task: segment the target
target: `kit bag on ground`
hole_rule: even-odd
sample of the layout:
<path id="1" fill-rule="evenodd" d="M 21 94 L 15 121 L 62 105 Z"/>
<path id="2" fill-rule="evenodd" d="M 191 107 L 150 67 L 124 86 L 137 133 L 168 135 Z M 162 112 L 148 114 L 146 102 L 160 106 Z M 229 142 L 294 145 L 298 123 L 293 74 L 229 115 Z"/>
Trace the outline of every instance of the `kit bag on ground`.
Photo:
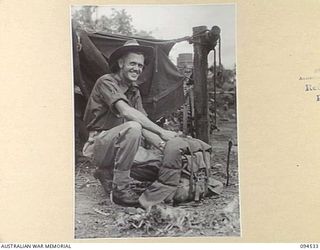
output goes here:
<path id="1" fill-rule="evenodd" d="M 162 202 L 177 204 L 190 201 L 200 201 L 202 198 L 216 194 L 217 195 L 221 193 L 222 191 L 223 184 L 210 176 L 210 168 L 211 146 L 205 143 L 200 140 L 189 137 L 178 137 L 168 142 L 164 152 L 170 155 L 170 157 L 165 159 L 160 167 L 157 178 L 151 185 L 147 187 L 138 200 L 142 206 L 147 208 Z"/>
<path id="2" fill-rule="evenodd" d="M 220 194 L 222 190 L 223 184 L 217 180 L 211 177 L 210 170 L 211 147 L 207 144 L 198 139 L 190 138 L 185 138 L 185 140 L 189 145 L 186 152 L 181 155 L 182 159 L 182 168 L 179 186 L 178 186 L 173 198 L 174 203 L 178 203 L 190 201 L 199 201 L 207 196 L 216 195 Z"/>

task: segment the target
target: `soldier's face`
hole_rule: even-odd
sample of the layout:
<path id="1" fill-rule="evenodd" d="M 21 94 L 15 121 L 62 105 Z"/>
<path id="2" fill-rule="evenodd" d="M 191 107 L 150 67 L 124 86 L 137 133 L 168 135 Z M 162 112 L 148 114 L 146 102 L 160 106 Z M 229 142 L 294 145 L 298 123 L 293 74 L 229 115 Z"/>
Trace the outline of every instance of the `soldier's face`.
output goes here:
<path id="1" fill-rule="evenodd" d="M 137 80 L 143 69 L 144 65 L 144 57 L 142 54 L 130 53 L 128 55 L 124 57 L 119 60 L 120 74 L 125 80 L 129 82 L 133 82 Z"/>

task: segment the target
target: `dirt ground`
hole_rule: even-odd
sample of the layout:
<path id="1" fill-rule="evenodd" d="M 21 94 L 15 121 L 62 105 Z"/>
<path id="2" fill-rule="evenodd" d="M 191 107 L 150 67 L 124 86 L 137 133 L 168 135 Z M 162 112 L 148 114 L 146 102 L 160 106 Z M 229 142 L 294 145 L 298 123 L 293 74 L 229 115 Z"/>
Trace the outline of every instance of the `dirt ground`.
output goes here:
<path id="1" fill-rule="evenodd" d="M 228 236 L 240 236 L 239 191 L 237 141 L 236 119 L 232 115 L 225 119 L 220 119 L 218 124 L 219 131 L 216 130 L 212 133 L 210 141 L 213 148 L 213 155 L 211 165 L 211 174 L 218 180 L 226 184 L 226 172 L 228 143 L 231 139 L 233 144 L 230 156 L 230 177 L 228 186 L 224 185 L 223 193 L 217 197 L 211 197 L 205 199 L 199 203 L 191 202 L 176 207 L 172 207 L 167 205 L 160 205 L 153 208 L 149 213 L 139 208 L 128 208 L 119 206 L 111 203 L 109 197 L 106 196 L 100 184 L 93 176 L 94 166 L 91 166 L 85 158 L 80 155 L 79 150 L 81 143 L 76 144 L 75 190 L 75 238 L 102 238 L 159 237 Z"/>

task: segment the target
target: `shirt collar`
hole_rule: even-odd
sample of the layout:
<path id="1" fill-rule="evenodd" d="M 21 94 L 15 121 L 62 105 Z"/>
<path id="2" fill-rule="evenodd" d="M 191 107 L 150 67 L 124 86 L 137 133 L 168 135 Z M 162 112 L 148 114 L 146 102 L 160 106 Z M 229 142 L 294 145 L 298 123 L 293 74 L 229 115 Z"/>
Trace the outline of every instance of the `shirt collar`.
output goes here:
<path id="1" fill-rule="evenodd" d="M 137 88 L 140 86 L 136 83 L 138 82 L 133 82 L 129 85 L 122 79 L 121 78 L 118 73 L 117 75 L 117 73 L 113 75 L 114 79 L 117 81 L 120 88 L 123 93 L 125 93 L 129 90 L 128 89 L 133 87 Z"/>

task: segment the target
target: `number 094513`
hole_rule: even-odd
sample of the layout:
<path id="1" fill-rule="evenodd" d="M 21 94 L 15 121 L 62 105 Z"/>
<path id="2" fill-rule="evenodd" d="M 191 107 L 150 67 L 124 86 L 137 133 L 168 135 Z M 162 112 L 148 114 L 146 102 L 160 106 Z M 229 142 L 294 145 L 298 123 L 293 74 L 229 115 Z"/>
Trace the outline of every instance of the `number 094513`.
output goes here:
<path id="1" fill-rule="evenodd" d="M 317 244 L 300 244 L 300 248 L 305 249 L 315 249 L 319 248 L 319 245 Z"/>

